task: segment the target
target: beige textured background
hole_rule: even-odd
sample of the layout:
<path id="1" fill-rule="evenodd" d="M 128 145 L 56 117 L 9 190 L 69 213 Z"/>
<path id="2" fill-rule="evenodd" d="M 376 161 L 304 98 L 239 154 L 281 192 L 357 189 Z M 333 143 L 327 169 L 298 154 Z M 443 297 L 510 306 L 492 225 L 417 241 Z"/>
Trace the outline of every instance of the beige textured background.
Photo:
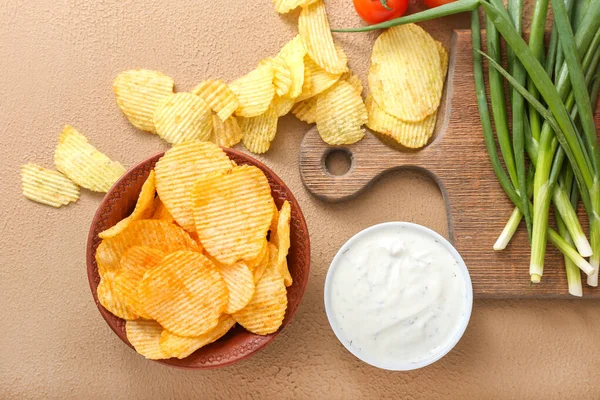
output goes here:
<path id="1" fill-rule="evenodd" d="M 260 58 L 273 54 L 296 33 L 296 13 L 282 18 L 273 11 L 270 0 L 239 1 L 177 0 L 108 0 L 96 2 L 41 0 L 35 1 L 3 0 L 0 9 L 0 131 L 4 152 L 0 165 L 2 195 L 0 216 L 0 398 L 408 398 L 598 398 L 600 307 L 591 301 L 476 301 L 471 322 L 463 339 L 451 354 L 431 367 L 408 373 L 384 372 L 360 363 L 342 348 L 330 330 L 323 309 L 322 288 L 328 265 L 339 246 L 358 230 L 381 221 L 403 220 L 421 223 L 443 233 L 447 230 L 442 201 L 435 184 L 420 175 L 404 172 L 390 173 L 358 200 L 332 206 L 312 198 L 302 186 L 297 168 L 298 147 L 307 126 L 290 117 L 283 118 L 272 151 L 263 158 L 293 188 L 306 214 L 312 238 L 312 271 L 306 294 L 295 320 L 272 345 L 253 357 L 228 368 L 210 371 L 180 371 L 145 360 L 125 346 L 104 323 L 92 300 L 85 271 L 85 243 L 89 224 L 101 196 L 84 191 L 80 202 L 58 211 L 26 200 L 20 194 L 18 166 L 29 161 L 51 167 L 53 149 L 63 123 L 73 124 L 109 155 L 129 166 L 166 147 L 159 138 L 134 130 L 117 109 L 110 86 L 114 76 L 123 69 L 138 67 L 158 69 L 175 77 L 179 91 L 188 89 L 204 78 L 221 77 L 230 80 L 253 68 Z M 350 66 L 364 78 L 373 34 L 339 36 L 350 57 Z M 327 3 L 333 25 L 358 25 L 350 0 L 332 0 Z M 466 27 L 466 19 L 454 18 L 454 25 Z M 425 26 L 433 32 L 435 22 Z"/>

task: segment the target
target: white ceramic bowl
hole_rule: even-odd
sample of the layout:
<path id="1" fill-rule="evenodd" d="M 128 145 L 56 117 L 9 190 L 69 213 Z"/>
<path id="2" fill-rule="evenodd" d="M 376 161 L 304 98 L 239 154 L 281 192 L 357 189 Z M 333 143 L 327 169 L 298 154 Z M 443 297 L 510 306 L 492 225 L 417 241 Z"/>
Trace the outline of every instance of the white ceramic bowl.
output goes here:
<path id="1" fill-rule="evenodd" d="M 464 333 L 469 322 L 472 309 L 473 297 L 472 285 L 469 273 L 463 259 L 449 241 L 434 231 L 421 225 L 405 222 L 389 222 L 372 226 L 358 233 L 348 240 L 340 249 L 332 261 L 325 281 L 324 296 L 325 310 L 332 329 L 338 339 L 350 353 L 362 361 L 375 367 L 395 371 L 407 371 L 422 368 L 439 360 L 454 348 Z M 394 362 L 382 362 L 371 358 L 366 354 L 359 354 L 354 347 L 347 345 L 348 341 L 339 328 L 331 303 L 331 286 L 342 256 L 350 247 L 364 239 L 374 231 L 400 227 L 422 233 L 436 240 L 444 246 L 457 261 L 465 284 L 466 294 L 465 309 L 461 316 L 462 319 L 454 336 L 448 341 L 446 346 L 442 347 L 436 352 L 417 362 L 409 362 L 401 360 Z"/>

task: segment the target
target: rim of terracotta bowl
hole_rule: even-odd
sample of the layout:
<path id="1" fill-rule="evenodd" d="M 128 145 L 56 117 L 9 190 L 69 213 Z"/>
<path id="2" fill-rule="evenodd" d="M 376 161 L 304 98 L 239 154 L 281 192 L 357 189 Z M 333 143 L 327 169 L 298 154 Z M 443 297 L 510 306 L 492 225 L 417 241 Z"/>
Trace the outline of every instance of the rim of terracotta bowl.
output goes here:
<path id="1" fill-rule="evenodd" d="M 219 340 L 198 350 L 184 359 L 173 358 L 153 361 L 173 367 L 185 369 L 209 369 L 227 366 L 249 357 L 265 347 L 275 339 L 286 325 L 290 323 L 300 304 L 307 285 L 310 273 L 310 239 L 306 222 L 299 204 L 292 192 L 276 173 L 264 164 L 247 154 L 237 150 L 224 148 L 225 153 L 239 164 L 253 165 L 261 169 L 267 177 L 277 206 L 280 207 L 284 200 L 289 200 L 292 209 L 291 226 L 292 247 L 288 256 L 289 268 L 293 278 L 293 284 L 288 288 L 288 306 L 282 326 L 274 333 L 262 336 L 250 333 L 238 325 Z M 101 240 L 97 236 L 100 231 L 109 227 L 99 228 L 100 224 L 108 219 L 107 215 L 124 208 L 128 210 L 120 212 L 125 216 L 129 214 L 133 208 L 141 186 L 155 164 L 165 153 L 160 152 L 144 160 L 128 170 L 110 189 L 98 207 L 91 224 L 87 242 L 86 261 L 88 279 L 93 298 L 100 313 L 113 332 L 127 345 L 135 351 L 126 337 L 124 320 L 113 315 L 100 304 L 97 297 L 97 287 L 100 280 L 95 259 L 95 252 Z M 123 207 L 119 201 L 128 191 L 135 192 L 135 198 Z"/>

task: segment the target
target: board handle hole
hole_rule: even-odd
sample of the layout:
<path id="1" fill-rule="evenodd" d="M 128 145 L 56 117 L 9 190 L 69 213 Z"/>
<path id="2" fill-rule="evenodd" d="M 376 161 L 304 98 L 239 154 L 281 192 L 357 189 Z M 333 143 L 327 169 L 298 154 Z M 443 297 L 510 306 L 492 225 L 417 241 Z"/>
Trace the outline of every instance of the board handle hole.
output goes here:
<path id="1" fill-rule="evenodd" d="M 352 154 L 348 149 L 342 148 L 338 148 L 336 149 L 331 149 L 325 153 L 323 158 L 324 168 L 327 173 L 334 176 L 342 176 L 349 172 L 351 168 L 353 163 L 353 159 Z"/>

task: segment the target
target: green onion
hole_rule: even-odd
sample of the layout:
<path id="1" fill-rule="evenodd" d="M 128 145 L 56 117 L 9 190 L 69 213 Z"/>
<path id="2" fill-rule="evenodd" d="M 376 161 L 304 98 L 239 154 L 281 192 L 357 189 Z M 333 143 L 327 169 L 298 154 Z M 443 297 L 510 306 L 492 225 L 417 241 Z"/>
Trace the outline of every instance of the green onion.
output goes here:
<path id="1" fill-rule="evenodd" d="M 533 55 L 539 62 L 543 62 L 544 54 L 544 38 L 546 18 L 548 9 L 549 0 L 536 0 L 531 24 L 529 42 L 529 46 Z M 530 105 L 529 112 L 529 118 L 533 137 L 539 140 L 541 133 L 541 121 L 540 117 Z M 535 98 L 539 97 L 537 89 L 531 80 L 528 84 L 528 90 Z"/>

